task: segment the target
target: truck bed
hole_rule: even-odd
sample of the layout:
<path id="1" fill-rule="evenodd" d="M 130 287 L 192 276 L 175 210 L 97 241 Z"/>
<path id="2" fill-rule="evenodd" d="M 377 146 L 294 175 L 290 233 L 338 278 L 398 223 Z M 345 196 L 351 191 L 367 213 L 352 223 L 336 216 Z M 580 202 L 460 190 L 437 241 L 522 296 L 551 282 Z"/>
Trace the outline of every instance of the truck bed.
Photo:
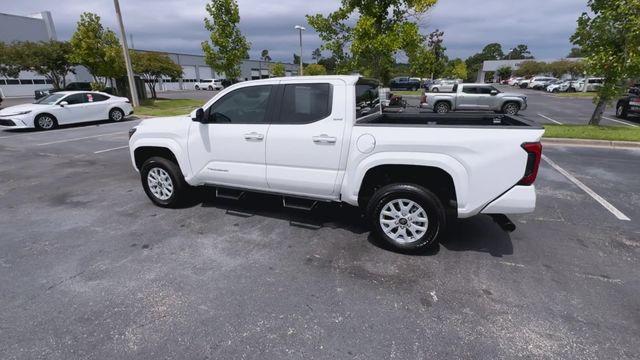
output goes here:
<path id="1" fill-rule="evenodd" d="M 455 113 L 446 114 L 426 113 L 416 113 L 412 114 L 404 113 L 381 113 L 383 114 L 371 115 L 356 122 L 356 126 L 427 126 L 450 127 L 472 127 L 517 128 L 543 129 L 541 125 L 520 117 L 497 114 L 477 113 L 469 113 L 465 114 Z"/>

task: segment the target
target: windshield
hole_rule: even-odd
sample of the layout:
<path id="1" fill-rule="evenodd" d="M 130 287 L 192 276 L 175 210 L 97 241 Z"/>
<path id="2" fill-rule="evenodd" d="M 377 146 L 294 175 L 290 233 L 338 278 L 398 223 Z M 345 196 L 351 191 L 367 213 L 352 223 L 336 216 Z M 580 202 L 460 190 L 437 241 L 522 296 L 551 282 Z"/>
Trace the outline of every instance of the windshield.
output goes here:
<path id="1" fill-rule="evenodd" d="M 36 104 L 48 105 L 52 105 L 54 104 L 65 96 L 67 95 L 63 94 L 54 94 L 56 93 L 49 95 L 42 98 L 34 102 Z"/>

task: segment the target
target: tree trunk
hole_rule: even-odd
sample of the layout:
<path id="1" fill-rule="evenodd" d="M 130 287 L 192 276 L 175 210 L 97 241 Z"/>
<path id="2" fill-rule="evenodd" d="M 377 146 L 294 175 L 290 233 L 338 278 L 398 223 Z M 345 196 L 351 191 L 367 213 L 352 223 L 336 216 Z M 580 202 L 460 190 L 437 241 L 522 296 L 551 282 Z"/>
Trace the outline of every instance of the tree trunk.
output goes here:
<path id="1" fill-rule="evenodd" d="M 602 118 L 602 116 L 606 107 L 607 101 L 602 99 L 600 99 L 597 104 L 595 109 L 589 122 L 589 125 L 592 125 L 599 126 Z"/>

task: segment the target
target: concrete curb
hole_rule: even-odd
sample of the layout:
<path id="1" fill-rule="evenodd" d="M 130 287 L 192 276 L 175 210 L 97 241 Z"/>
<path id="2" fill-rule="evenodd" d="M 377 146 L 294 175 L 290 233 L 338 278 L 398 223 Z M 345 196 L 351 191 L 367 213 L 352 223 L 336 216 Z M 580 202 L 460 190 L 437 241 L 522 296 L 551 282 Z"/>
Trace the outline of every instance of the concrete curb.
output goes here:
<path id="1" fill-rule="evenodd" d="M 616 149 L 640 149 L 640 142 L 626 141 L 593 140 L 585 139 L 556 138 L 555 138 L 543 138 L 542 141 L 543 145 L 572 146 L 597 147 L 613 148 Z"/>

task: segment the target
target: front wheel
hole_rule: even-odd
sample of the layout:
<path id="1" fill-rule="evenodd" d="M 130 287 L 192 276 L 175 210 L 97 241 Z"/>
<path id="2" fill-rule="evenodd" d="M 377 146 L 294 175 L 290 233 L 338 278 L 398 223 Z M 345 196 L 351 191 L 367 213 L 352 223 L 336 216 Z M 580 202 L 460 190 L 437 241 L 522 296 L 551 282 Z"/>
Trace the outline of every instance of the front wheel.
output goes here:
<path id="1" fill-rule="evenodd" d="M 516 103 L 510 102 L 512 103 L 508 103 L 503 106 L 502 111 L 504 114 L 511 115 L 517 115 L 520 109 L 520 105 Z"/>
<path id="2" fill-rule="evenodd" d="M 152 202 L 161 207 L 171 208 L 176 207 L 183 203 L 186 199 L 189 191 L 189 186 L 184 180 L 184 178 L 178 165 L 172 161 L 161 157 L 152 157 L 144 162 L 140 171 L 142 184 L 145 192 Z"/>
<path id="3" fill-rule="evenodd" d="M 200 88 L 197 84 L 195 87 L 195 90 L 200 90 Z"/>
<path id="4" fill-rule="evenodd" d="M 405 250 L 417 250 L 424 249 L 436 243 L 440 234 L 444 232 L 446 221 L 445 209 L 438 197 L 430 191 L 421 186 L 413 184 L 392 184 L 380 188 L 373 196 L 368 204 L 367 214 L 371 222 L 374 235 L 396 249 Z"/>
<path id="5" fill-rule="evenodd" d="M 49 130 L 54 129 L 58 125 L 57 121 L 55 117 L 49 114 L 39 114 L 35 119 L 34 123 L 35 127 L 39 130 Z"/>
<path id="6" fill-rule="evenodd" d="M 624 104 L 618 104 L 616 108 L 616 117 L 623 119 L 626 119 L 628 114 L 627 115 L 627 110 Z"/>

